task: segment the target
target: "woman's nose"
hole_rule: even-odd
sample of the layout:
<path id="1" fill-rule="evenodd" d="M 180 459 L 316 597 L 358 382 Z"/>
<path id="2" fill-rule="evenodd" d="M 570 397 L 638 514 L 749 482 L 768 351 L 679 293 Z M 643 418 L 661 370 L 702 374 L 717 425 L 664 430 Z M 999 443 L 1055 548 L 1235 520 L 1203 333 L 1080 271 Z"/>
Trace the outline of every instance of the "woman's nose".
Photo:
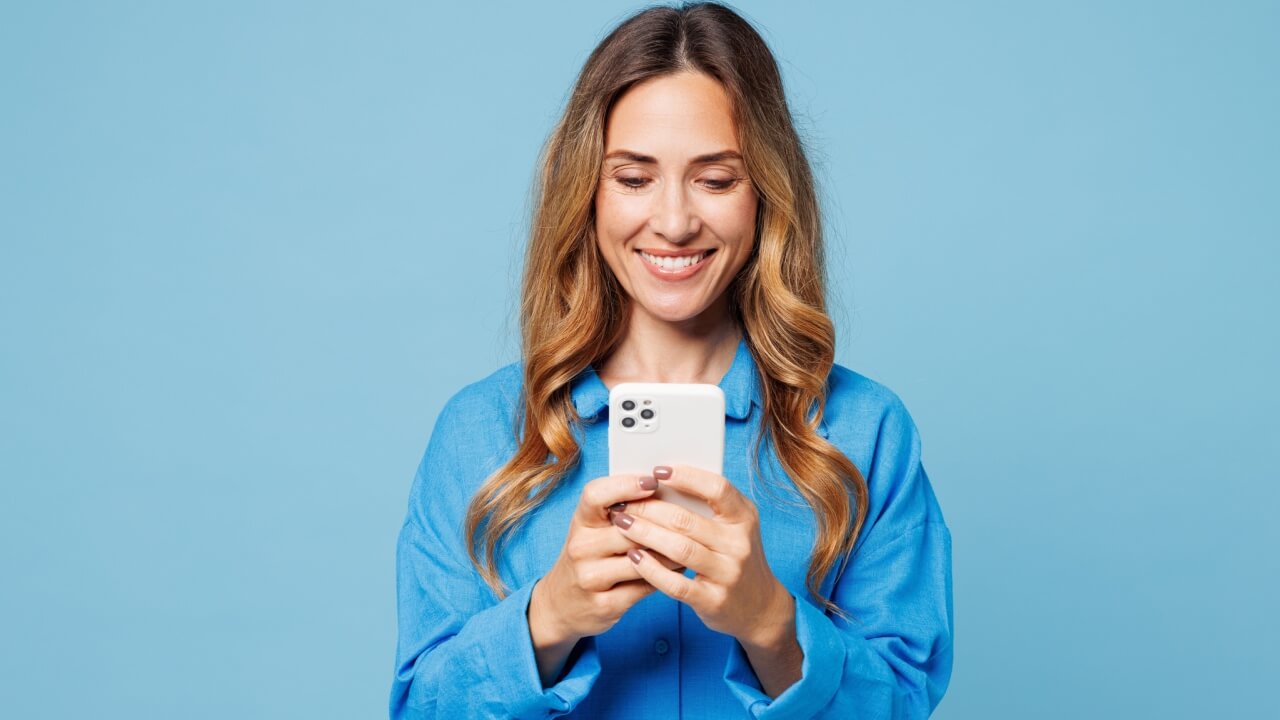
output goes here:
<path id="1" fill-rule="evenodd" d="M 700 219 L 682 183 L 667 183 L 657 195 L 649 223 L 652 231 L 667 241 L 678 244 L 692 239 L 700 228 Z"/>

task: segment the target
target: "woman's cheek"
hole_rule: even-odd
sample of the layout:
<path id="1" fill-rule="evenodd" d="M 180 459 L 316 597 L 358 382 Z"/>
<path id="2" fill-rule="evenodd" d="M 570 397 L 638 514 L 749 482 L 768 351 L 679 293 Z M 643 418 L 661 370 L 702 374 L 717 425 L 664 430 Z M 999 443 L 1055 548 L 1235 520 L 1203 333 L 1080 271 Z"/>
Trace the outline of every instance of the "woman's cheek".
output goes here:
<path id="1" fill-rule="evenodd" d="M 753 198 L 733 198 L 734 202 L 723 203 L 707 210 L 707 224 L 714 229 L 720 238 L 728 242 L 750 244 L 754 235 L 756 204 Z"/>
<path id="2" fill-rule="evenodd" d="M 615 241 L 621 243 L 636 234 L 642 229 L 646 219 L 646 199 L 641 197 L 620 197 L 616 195 L 606 200 L 601 217 L 605 220 L 606 230 Z"/>

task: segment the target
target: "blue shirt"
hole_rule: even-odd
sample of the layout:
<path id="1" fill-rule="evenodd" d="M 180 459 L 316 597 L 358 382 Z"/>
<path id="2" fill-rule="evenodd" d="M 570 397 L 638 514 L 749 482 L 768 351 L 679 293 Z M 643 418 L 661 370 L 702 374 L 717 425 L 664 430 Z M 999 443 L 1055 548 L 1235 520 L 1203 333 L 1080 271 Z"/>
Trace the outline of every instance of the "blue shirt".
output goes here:
<path id="1" fill-rule="evenodd" d="M 498 559 L 498 573 L 513 591 L 500 602 L 468 561 L 463 528 L 468 502 L 486 478 L 513 455 L 522 381 L 520 364 L 509 365 L 454 395 L 442 410 L 415 477 L 397 547 L 398 641 L 390 701 L 390 718 L 569 717 L 651 720 L 658 718 L 926 718 L 940 700 L 951 676 L 953 624 L 950 534 L 922 464 L 918 431 L 900 399 L 889 389 L 840 365 L 833 366 L 820 433 L 851 459 L 868 481 L 870 509 L 849 563 L 837 563 L 821 584 L 822 592 L 853 617 L 851 622 L 825 615 L 806 588 L 806 574 L 816 530 L 814 516 L 766 444 L 760 466 L 768 481 L 752 480 L 750 455 L 762 415 L 758 370 L 744 340 L 720 385 L 726 396 L 725 477 L 757 505 L 764 551 L 772 571 L 795 598 L 797 640 L 804 654 L 801 679 L 772 700 L 763 692 L 744 651 L 734 638 L 708 629 L 690 608 L 656 591 L 637 603 L 607 632 L 580 640 L 555 685 L 542 687 L 525 614 L 533 586 L 558 558 L 583 485 L 607 473 L 607 388 L 591 368 L 571 384 L 572 401 L 585 423 L 577 436 L 583 452 L 577 466 L 506 544 Z"/>

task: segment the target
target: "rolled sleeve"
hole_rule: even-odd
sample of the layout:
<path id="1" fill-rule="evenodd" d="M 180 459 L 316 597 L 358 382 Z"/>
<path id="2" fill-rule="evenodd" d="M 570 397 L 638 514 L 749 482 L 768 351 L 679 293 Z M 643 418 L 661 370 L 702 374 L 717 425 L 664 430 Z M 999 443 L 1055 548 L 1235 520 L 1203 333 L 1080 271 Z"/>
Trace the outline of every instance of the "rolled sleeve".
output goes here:
<path id="1" fill-rule="evenodd" d="M 841 673 L 835 671 L 843 666 L 845 653 L 844 645 L 831 622 L 817 607 L 792 593 L 795 600 L 797 641 L 803 651 L 802 676 L 775 699 L 771 699 L 763 692 L 745 651 L 739 643 L 733 644 L 725 670 L 724 678 L 731 691 L 754 717 L 774 719 L 793 718 L 811 718 L 827 704 L 839 688 Z"/>
<path id="2" fill-rule="evenodd" d="M 593 638 L 584 638 L 567 661 L 568 667 L 561 680 L 550 688 L 543 690 L 527 620 L 527 610 L 534 583 L 530 583 L 501 603 L 476 615 L 470 625 L 482 629 L 478 631 L 465 631 L 457 636 L 468 646 L 468 651 L 477 654 L 483 661 L 491 677 L 497 680 L 509 714 L 514 717 L 545 717 L 559 713 L 566 713 L 586 697 L 600 672 L 600 665 Z"/>
<path id="3" fill-rule="evenodd" d="M 454 701 L 440 704 L 450 709 L 449 717 L 457 717 L 457 711 L 465 707 L 500 709 L 497 715 L 519 718 L 545 718 L 567 713 L 586 697 L 601 670 L 594 638 L 584 638 L 569 659 L 561 680 L 550 688 L 544 689 L 539 675 L 527 619 L 527 610 L 534 584 L 530 583 L 496 605 L 474 615 L 448 643 L 445 653 L 461 661 L 457 665 L 444 661 L 443 667 L 469 667 L 476 671 L 469 677 L 436 677 L 429 681 L 453 683 L 458 696 Z"/>
<path id="4" fill-rule="evenodd" d="M 804 598 L 796 597 L 796 634 L 804 655 L 801 678 L 773 700 L 763 693 L 744 650 L 735 642 L 726 664 L 724 680 L 753 717 L 765 720 L 800 718 L 928 718 L 948 686 L 952 666 L 951 623 L 950 533 L 944 525 L 929 523 L 913 529 L 885 547 L 862 558 L 858 569 L 843 579 L 836 592 L 838 605 L 852 614 L 852 622 L 832 618 Z"/>
<path id="5" fill-rule="evenodd" d="M 594 638 L 583 638 L 568 659 L 559 681 L 548 689 L 542 686 L 528 624 L 527 611 L 534 583 L 530 583 L 502 600 L 461 620 L 457 608 L 446 607 L 440 598 L 411 592 L 409 598 L 401 594 L 402 614 L 417 631 L 403 634 L 397 671 L 393 683 L 390 717 L 394 720 L 472 717 L 548 718 L 569 712 L 588 695 L 601 670 Z"/>

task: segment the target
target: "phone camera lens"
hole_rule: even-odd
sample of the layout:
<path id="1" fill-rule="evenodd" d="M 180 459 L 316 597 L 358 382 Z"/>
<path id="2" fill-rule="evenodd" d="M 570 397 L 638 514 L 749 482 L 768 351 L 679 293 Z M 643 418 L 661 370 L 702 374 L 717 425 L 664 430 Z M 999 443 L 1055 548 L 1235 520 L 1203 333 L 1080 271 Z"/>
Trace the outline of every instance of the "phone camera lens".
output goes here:
<path id="1" fill-rule="evenodd" d="M 634 418 L 626 417 L 622 419 L 621 423 L 624 427 L 629 428 L 634 426 L 636 422 Z"/>
<path id="2" fill-rule="evenodd" d="M 642 418 L 647 420 L 652 419 L 654 415 L 654 411 L 650 409 L 643 409 L 640 414 Z"/>
<path id="3" fill-rule="evenodd" d="M 622 408 L 627 411 L 634 410 L 636 406 L 635 402 L 631 400 L 625 400 L 622 404 Z"/>

